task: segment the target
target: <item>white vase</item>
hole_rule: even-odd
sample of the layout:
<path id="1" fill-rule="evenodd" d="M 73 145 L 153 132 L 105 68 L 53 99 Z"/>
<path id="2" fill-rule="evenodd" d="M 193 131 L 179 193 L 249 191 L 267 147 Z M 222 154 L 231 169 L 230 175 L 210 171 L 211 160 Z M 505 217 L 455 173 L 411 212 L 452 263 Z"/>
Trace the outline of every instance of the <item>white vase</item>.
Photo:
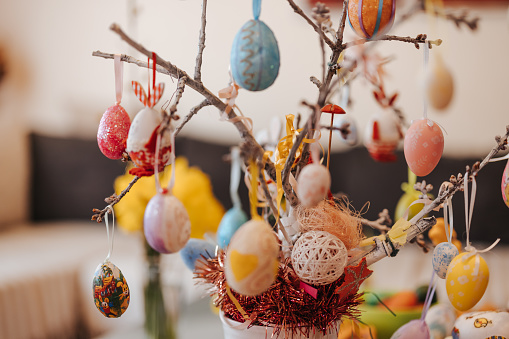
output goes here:
<path id="1" fill-rule="evenodd" d="M 272 338 L 274 328 L 270 326 L 261 326 L 255 325 L 248 328 L 248 322 L 241 323 L 233 320 L 225 316 L 221 310 L 220 317 L 223 327 L 224 335 L 224 339 L 268 339 Z M 294 333 L 286 333 L 282 330 L 278 336 L 273 338 L 284 339 L 338 339 L 339 323 L 336 328 L 331 328 L 324 336 L 321 331 L 317 330 L 313 334 L 312 330 L 308 337 L 300 333 L 292 334 Z"/>

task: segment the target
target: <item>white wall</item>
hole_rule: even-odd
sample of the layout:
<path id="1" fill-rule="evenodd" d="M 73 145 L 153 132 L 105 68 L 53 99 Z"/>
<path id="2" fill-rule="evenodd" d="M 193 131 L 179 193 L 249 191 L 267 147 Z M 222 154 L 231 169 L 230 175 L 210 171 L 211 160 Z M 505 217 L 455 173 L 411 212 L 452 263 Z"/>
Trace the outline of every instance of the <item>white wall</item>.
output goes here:
<path id="1" fill-rule="evenodd" d="M 108 0 L 72 1 L 54 0 L 48 1 L 20 0 L 1 2 L 0 7 L 0 48 L 5 50 L 8 60 L 7 78 L 0 85 L 0 141 L 3 146 L 0 161 L 0 216 L 1 220 L 23 218 L 26 213 L 28 166 L 24 135 L 29 130 L 55 135 L 70 135 L 94 137 L 102 113 L 115 99 L 112 61 L 90 56 L 94 50 L 113 53 L 125 53 L 140 57 L 107 28 L 114 21 L 146 46 L 193 75 L 201 8 L 200 0 L 153 0 L 137 1 L 138 13 L 135 20 L 127 8 L 135 1 Z M 465 29 L 458 30 L 450 23 L 441 23 L 429 37 L 445 39 L 442 51 L 455 77 L 456 89 L 454 101 L 446 113 L 430 112 L 430 117 L 438 121 L 447 131 L 445 153 L 451 155 L 482 155 L 493 145 L 493 136 L 504 132 L 507 123 L 507 82 L 509 66 L 505 59 L 509 51 L 507 9 L 504 5 L 485 8 L 474 8 L 471 13 L 481 15 L 480 30 L 473 34 Z M 286 1 L 263 1 L 261 18 L 272 28 L 279 42 L 282 60 L 279 78 L 271 88 L 259 93 L 241 92 L 237 101 L 245 115 L 253 118 L 255 132 L 264 127 L 270 117 L 306 111 L 299 103 L 303 98 L 312 101 L 317 97 L 316 88 L 308 80 L 310 75 L 318 75 L 320 71 L 320 55 L 316 35 L 301 18 L 293 13 Z M 215 0 L 208 4 L 207 41 L 204 56 L 203 81 L 210 90 L 216 92 L 227 85 L 230 47 L 235 34 L 242 24 L 251 18 L 251 1 Z M 411 120 L 422 115 L 421 93 L 418 84 L 418 75 L 422 68 L 422 52 L 407 43 L 386 42 L 377 47 L 382 54 L 396 58 L 387 68 L 390 78 L 386 80 L 387 91 L 400 91 L 399 104 Z M 226 143 L 236 142 L 240 139 L 235 129 L 227 123 L 219 121 L 217 111 L 211 108 L 204 110 L 189 123 L 183 134 Z M 372 112 L 377 109 L 370 90 L 359 83 L 353 87 L 355 106 L 347 111 L 354 116 L 362 128 Z M 133 118 L 141 108 L 128 86 L 131 79 L 146 84 L 147 72 L 125 64 L 124 106 Z M 391 33 L 412 36 L 433 31 L 425 17 L 421 14 Z M 188 88 L 179 108 L 180 115 L 185 115 L 190 108 L 202 99 Z M 176 85 L 168 77 L 158 76 L 158 81 L 166 82 L 167 90 L 161 102 L 168 100 Z M 301 0 L 304 9 L 309 12 L 308 1 Z M 347 38 L 354 38 L 348 27 Z M 339 9 L 333 8 L 336 21 Z M 340 147 L 336 138 L 335 149 Z"/>

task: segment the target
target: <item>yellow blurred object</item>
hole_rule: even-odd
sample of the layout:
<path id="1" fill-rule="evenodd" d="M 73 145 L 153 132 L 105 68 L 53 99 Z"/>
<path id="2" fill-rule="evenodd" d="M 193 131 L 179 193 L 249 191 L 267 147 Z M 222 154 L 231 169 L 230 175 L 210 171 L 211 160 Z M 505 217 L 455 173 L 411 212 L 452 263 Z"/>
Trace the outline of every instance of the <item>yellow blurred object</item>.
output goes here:
<path id="1" fill-rule="evenodd" d="M 428 235 L 434 246 L 436 246 L 441 243 L 448 241 L 446 236 L 444 218 L 437 218 L 436 224 L 429 230 Z M 457 239 L 457 234 L 455 230 L 453 230 L 452 239 L 452 244 L 455 245 L 459 252 L 461 253 L 461 249 L 462 245 L 460 240 Z"/>
<path id="2" fill-rule="evenodd" d="M 184 205 L 190 217 L 192 238 L 203 238 L 206 232 L 215 232 L 224 213 L 224 208 L 213 194 L 210 178 L 197 167 L 189 167 L 187 158 L 178 157 L 175 162 L 175 174 L 176 180 L 172 192 Z M 150 177 L 141 177 L 131 189 L 114 208 L 118 223 L 121 228 L 130 232 L 143 230 L 143 218 L 146 206 L 151 198 L 156 194 L 156 186 L 154 176 Z M 117 178 L 113 184 L 117 195 L 133 180 L 134 176 L 128 174 L 129 167 L 125 174 Z M 167 166 L 163 172 L 159 174 L 162 187 L 167 187 L 171 174 L 172 166 Z"/>
<path id="3" fill-rule="evenodd" d="M 347 320 L 342 322 L 339 330 L 338 339 L 372 339 L 370 338 L 377 339 L 376 330 L 373 326 L 369 326 L 365 325 L 353 320 Z M 371 328 L 371 334 L 369 333 Z"/>
<path id="4" fill-rule="evenodd" d="M 407 220 L 411 219 L 424 208 L 424 203 L 418 203 L 410 206 L 412 203 L 420 198 L 421 192 L 414 189 L 414 184 L 415 186 L 417 180 L 417 176 L 408 168 L 408 182 L 401 183 L 401 188 L 404 193 L 398 201 L 395 210 L 394 220 L 398 220 L 402 218 L 409 207 L 409 211 Z M 432 194 L 428 194 L 429 199 L 433 198 Z"/>

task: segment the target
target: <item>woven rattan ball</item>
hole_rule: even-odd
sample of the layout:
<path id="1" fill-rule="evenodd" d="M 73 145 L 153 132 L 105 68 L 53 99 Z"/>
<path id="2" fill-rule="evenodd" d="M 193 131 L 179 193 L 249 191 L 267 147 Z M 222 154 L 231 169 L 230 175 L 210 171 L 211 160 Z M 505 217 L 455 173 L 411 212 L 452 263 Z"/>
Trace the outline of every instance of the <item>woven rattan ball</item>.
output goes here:
<path id="1" fill-rule="evenodd" d="M 310 231 L 303 234 L 296 242 L 292 250 L 291 259 L 294 270 L 298 277 L 304 282 L 313 285 L 325 285 L 334 282 L 342 275 L 347 262 L 347 249 L 341 240 L 335 236 L 325 231 Z"/>

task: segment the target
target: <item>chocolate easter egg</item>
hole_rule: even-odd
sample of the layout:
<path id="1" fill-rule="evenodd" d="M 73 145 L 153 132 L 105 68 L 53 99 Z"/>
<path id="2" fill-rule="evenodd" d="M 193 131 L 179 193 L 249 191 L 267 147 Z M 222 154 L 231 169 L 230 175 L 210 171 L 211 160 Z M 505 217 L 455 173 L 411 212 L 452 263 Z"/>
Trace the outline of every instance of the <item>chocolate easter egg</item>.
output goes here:
<path id="1" fill-rule="evenodd" d="M 215 257 L 216 246 L 202 239 L 191 238 L 186 244 L 179 252 L 184 263 L 191 271 L 194 271 L 197 265 L 200 265 L 200 261 L 202 264 L 206 259 Z"/>
<path id="2" fill-rule="evenodd" d="M 502 196 L 503 200 L 508 207 L 509 207 L 509 159 L 505 167 L 502 177 L 501 186 Z"/>
<path id="3" fill-rule="evenodd" d="M 230 64 L 233 78 L 239 86 L 250 91 L 261 91 L 273 84 L 279 72 L 280 60 L 279 50 L 276 38 L 271 30 L 263 21 L 257 20 L 251 20 L 244 24 L 241 28 L 234 39 L 231 51 L 230 60 Z"/>
<path id="4" fill-rule="evenodd" d="M 188 214 L 183 204 L 174 196 L 170 193 L 166 192 L 156 194 L 149 202 L 146 207 L 144 215 L 144 231 L 147 242 L 153 249 L 161 253 L 175 253 L 182 249 L 186 244 L 190 237 L 190 222 Z"/>
<path id="5" fill-rule="evenodd" d="M 331 182 L 331 177 L 329 172 L 326 167 L 316 163 L 312 163 L 305 166 L 301 171 L 297 179 L 298 185 L 298 195 L 301 205 L 308 208 L 316 206 L 321 201 L 326 198 Z"/>
<path id="6" fill-rule="evenodd" d="M 97 139 L 98 145 L 102 153 L 107 157 L 111 159 L 120 159 L 126 148 L 126 143 L 131 123 L 129 116 L 123 107 L 117 104 L 108 108 L 103 115 L 100 122 L 97 134 Z"/>
<path id="7" fill-rule="evenodd" d="M 433 253 L 432 262 L 433 269 L 436 273 L 439 278 L 445 279 L 446 277 L 447 270 L 452 260 L 459 254 L 458 250 L 454 244 L 447 242 L 442 242 L 436 246 Z"/>
<path id="8" fill-rule="evenodd" d="M 217 241 L 220 248 L 226 248 L 229 244 L 231 239 L 234 234 L 242 225 L 248 221 L 248 217 L 243 210 L 239 208 L 233 207 L 224 214 L 218 227 L 217 234 Z"/>
<path id="9" fill-rule="evenodd" d="M 370 39 L 378 35 L 386 33 L 390 28 L 394 20 L 395 8 L 395 0 L 350 0 L 348 3 L 348 16 L 351 27 L 360 37 Z"/>
<path id="10" fill-rule="evenodd" d="M 418 176 L 425 176 L 432 172 L 440 160 L 444 147 L 444 137 L 440 127 L 434 122 L 428 119 L 421 119 L 414 121 L 406 133 L 404 143 L 404 153 L 407 164 L 414 174 Z"/>
<path id="11" fill-rule="evenodd" d="M 128 285 L 125 278 L 119 268 L 109 261 L 106 261 L 99 265 L 94 273 L 93 284 L 94 301 L 97 308 L 103 315 L 109 318 L 118 318 L 125 312 L 129 305 L 130 299 L 130 293 Z"/>

